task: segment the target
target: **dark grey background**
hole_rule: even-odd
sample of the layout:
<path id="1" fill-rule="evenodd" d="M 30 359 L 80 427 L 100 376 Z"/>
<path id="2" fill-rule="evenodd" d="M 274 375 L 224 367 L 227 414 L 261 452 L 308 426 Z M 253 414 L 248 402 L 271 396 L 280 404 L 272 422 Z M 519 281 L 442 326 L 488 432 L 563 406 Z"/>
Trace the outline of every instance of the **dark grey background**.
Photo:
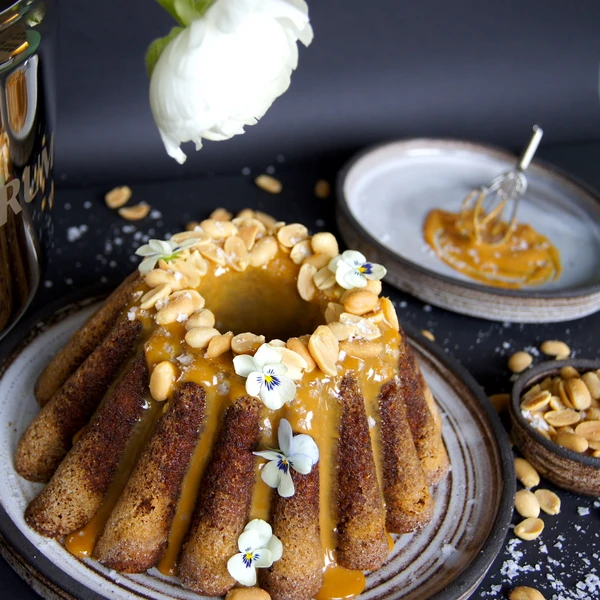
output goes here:
<path id="1" fill-rule="evenodd" d="M 598 97 L 598 71 L 600 60 L 600 2 L 596 0 L 454 0 L 308 0 L 316 39 L 310 47 L 301 49 L 299 66 L 288 92 L 278 99 L 258 126 L 247 128 L 246 134 L 225 142 L 208 142 L 199 154 L 189 145 L 188 163 L 182 168 L 165 154 L 147 104 L 148 86 L 143 59 L 146 47 L 154 38 L 168 33 L 173 20 L 152 0 L 63 0 L 60 6 L 61 31 L 57 74 L 59 111 L 56 151 L 57 168 L 63 184 L 102 182 L 112 178 L 136 180 L 238 172 L 245 166 L 265 166 L 283 158 L 287 161 L 342 159 L 361 146 L 396 137 L 447 136 L 470 138 L 515 148 L 524 144 L 534 121 L 545 127 L 545 145 L 600 139 L 600 109 Z"/>

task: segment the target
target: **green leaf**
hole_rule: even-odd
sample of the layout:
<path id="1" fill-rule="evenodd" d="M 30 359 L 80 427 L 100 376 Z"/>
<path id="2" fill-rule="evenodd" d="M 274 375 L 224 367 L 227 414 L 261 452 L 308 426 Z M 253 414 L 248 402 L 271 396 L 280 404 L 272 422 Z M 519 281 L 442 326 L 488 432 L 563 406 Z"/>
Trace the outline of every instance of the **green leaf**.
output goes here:
<path id="1" fill-rule="evenodd" d="M 150 77 L 159 58 L 168 43 L 178 35 L 184 28 L 176 26 L 172 28 L 169 34 L 165 37 L 154 40 L 150 45 L 146 53 L 145 60 L 148 77 Z"/>
<path id="2" fill-rule="evenodd" d="M 208 9 L 214 2 L 216 0 L 174 0 L 175 9 L 179 16 L 180 20 L 184 22 L 186 26 L 190 24 L 193 21 L 203 16 Z"/>
<path id="3" fill-rule="evenodd" d="M 160 5 L 182 26 L 187 26 L 194 20 L 199 19 L 216 0 L 157 0 Z"/>
<path id="4" fill-rule="evenodd" d="M 186 23 L 182 22 L 177 11 L 176 6 L 177 0 L 156 0 L 161 6 L 163 8 L 181 25 L 185 27 Z"/>

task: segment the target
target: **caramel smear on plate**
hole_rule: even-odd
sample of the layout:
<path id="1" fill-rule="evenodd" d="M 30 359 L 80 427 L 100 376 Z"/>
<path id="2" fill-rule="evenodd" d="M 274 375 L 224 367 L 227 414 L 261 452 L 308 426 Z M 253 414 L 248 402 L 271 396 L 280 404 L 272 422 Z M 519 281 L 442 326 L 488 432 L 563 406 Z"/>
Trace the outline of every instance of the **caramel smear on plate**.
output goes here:
<path id="1" fill-rule="evenodd" d="M 517 289 L 526 286 L 538 286 L 559 278 L 561 271 L 559 251 L 546 237 L 538 233 L 529 224 L 518 224 L 505 242 L 502 230 L 490 232 L 484 239 L 500 239 L 500 243 L 489 243 L 478 241 L 474 229 L 474 211 L 464 211 L 453 213 L 437 209 L 428 213 L 424 226 L 423 232 L 425 239 L 437 256 L 452 268 L 465 275 L 490 286 L 513 289 Z M 506 230 L 510 225 L 502 221 L 493 227 Z"/>

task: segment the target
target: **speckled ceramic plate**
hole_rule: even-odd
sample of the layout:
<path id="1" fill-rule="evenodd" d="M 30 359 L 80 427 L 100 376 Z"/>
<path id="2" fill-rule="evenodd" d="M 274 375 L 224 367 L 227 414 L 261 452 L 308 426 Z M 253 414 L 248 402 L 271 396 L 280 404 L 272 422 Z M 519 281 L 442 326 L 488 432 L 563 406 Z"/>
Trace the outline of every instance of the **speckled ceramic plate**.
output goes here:
<path id="1" fill-rule="evenodd" d="M 387 282 L 429 303 L 457 312 L 494 320 L 525 322 L 545 322 L 571 320 L 600 310 L 600 202 L 597 194 L 558 171 L 535 160 L 527 171 L 528 189 L 519 206 L 519 221 L 531 224 L 554 243 L 560 252 L 563 271 L 559 279 L 541 286 L 510 290 L 483 285 L 453 270 L 435 255 L 424 240 L 422 229 L 425 218 L 430 209 L 441 208 L 457 211 L 467 193 L 515 166 L 516 157 L 500 150 L 477 144 L 455 140 L 414 139 L 388 143 L 369 149 L 355 157 L 340 173 L 338 185 L 338 226 L 348 246 L 362 251 L 388 268 Z"/>
<path id="2" fill-rule="evenodd" d="M 489 403 L 468 373 L 425 340 L 411 336 L 412 341 L 425 376 L 442 410 L 445 441 L 452 465 L 451 475 L 435 489 L 436 508 L 432 522 L 420 532 L 399 537 L 389 561 L 382 569 L 367 576 L 367 589 L 360 598 L 387 600 L 455 600 L 469 597 L 479 583 L 502 546 L 511 517 L 515 481 L 510 450 L 505 433 Z M 143 575 L 122 575 L 104 568 L 95 561 L 79 562 L 58 543 L 39 536 L 25 524 L 23 514 L 26 506 L 42 487 L 22 479 L 14 471 L 13 458 L 19 437 L 38 410 L 32 392 L 33 382 L 49 359 L 94 309 L 90 302 L 70 305 L 49 319 L 37 322 L 29 332 L 23 325 L 13 333 L 12 340 L 20 340 L 10 352 L 6 352 L 0 371 L 0 540 L 0 550 L 11 565 L 45 598 L 97 600 L 104 597 L 116 600 L 147 599 L 159 600 L 200 598 L 181 587 L 177 578 L 161 576 L 155 569 Z"/>

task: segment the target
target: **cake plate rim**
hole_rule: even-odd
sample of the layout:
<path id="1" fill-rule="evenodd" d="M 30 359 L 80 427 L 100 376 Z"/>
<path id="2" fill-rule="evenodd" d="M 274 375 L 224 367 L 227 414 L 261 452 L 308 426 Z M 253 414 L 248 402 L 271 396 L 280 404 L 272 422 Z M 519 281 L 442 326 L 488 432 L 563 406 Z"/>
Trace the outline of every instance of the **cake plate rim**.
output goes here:
<path id="1" fill-rule="evenodd" d="M 502 547 L 510 524 L 514 494 L 516 488 L 512 455 L 506 432 L 483 390 L 465 367 L 435 344 L 426 339 L 410 324 L 402 324 L 411 344 L 419 354 L 427 354 L 428 361 L 439 363 L 451 372 L 471 393 L 479 402 L 482 414 L 492 431 L 502 471 L 500 477 L 504 481 L 505 491 L 497 505 L 496 515 L 487 538 L 473 560 L 457 574 L 451 582 L 428 598 L 432 600 L 462 600 L 470 597 L 485 576 Z M 0 553 L 11 567 L 40 595 L 51 600 L 60 599 L 100 600 L 106 597 L 94 591 L 62 569 L 44 555 L 27 539 L 0 504 Z M 81 290 L 59 299 L 36 311 L 19 323 L 0 344 L 0 380 L 13 361 L 42 330 L 102 300 L 110 290 L 110 285 L 103 284 Z"/>

